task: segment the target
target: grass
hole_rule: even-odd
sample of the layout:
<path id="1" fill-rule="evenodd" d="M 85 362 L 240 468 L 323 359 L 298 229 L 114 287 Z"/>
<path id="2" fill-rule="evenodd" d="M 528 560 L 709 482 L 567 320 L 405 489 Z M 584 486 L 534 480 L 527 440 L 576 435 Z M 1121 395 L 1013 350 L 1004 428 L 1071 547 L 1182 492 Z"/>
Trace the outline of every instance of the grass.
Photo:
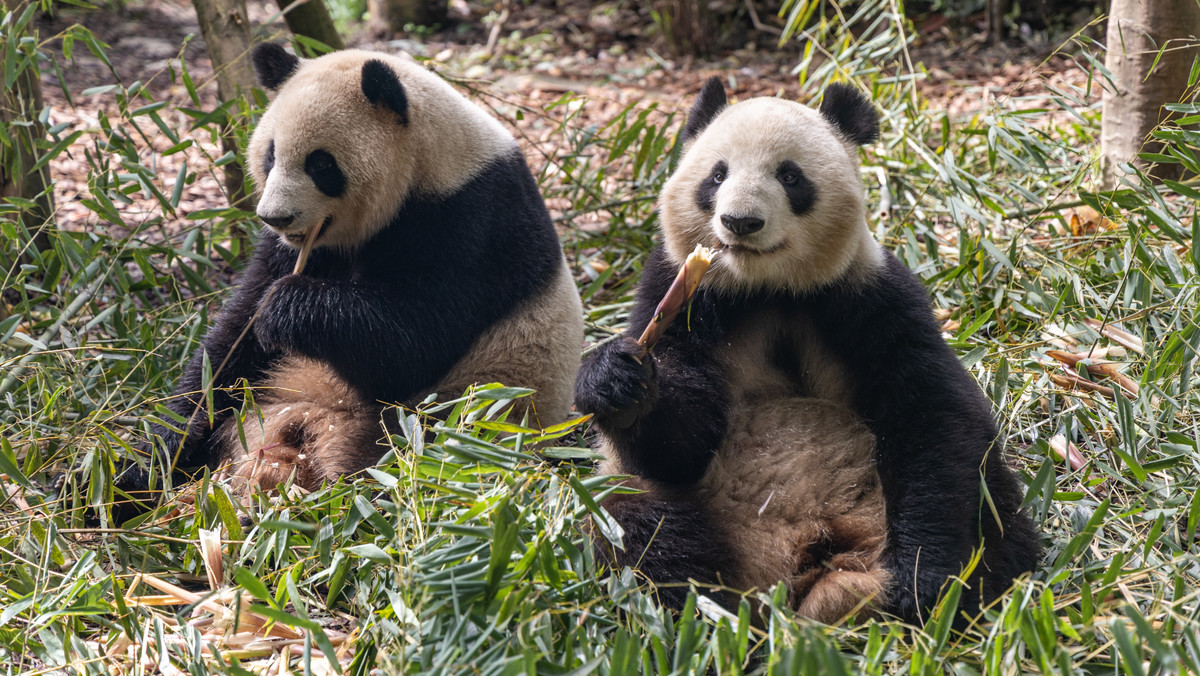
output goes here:
<path id="1" fill-rule="evenodd" d="M 4 282 L 0 444 L 0 661 L 7 673 L 244 673 L 278 669 L 285 644 L 293 672 L 652 674 L 717 673 L 1200 673 L 1197 530 L 1200 525 L 1197 359 L 1200 225 L 1193 182 L 1156 185 L 1134 173 L 1118 191 L 1094 192 L 1099 115 L 1094 95 L 1069 85 L 1030 101 L 1008 96 L 966 117 L 930 108 L 917 87 L 924 68 L 907 65 L 903 27 L 881 2 L 862 2 L 840 20 L 802 25 L 811 44 L 796 71 L 812 92 L 832 78 L 861 82 L 884 112 L 883 139 L 864 155 L 864 172 L 875 234 L 926 282 L 952 345 L 995 404 L 1047 550 L 1042 565 L 963 632 L 952 631 L 948 602 L 921 628 L 882 620 L 831 628 L 796 619 L 768 590 L 757 591 L 732 615 L 699 594 L 678 617 L 664 610 L 630 572 L 598 569 L 581 530 L 608 487 L 590 470 L 591 451 L 568 443 L 570 428 L 535 432 L 505 418 L 504 407 L 520 390 L 482 389 L 441 405 L 445 423 L 418 411 L 392 411 L 404 424 L 391 455 L 364 476 L 308 494 L 293 492 L 243 510 L 219 483 L 203 478 L 179 500 L 136 522 L 85 527 L 84 510 L 115 498 L 104 488 L 117 459 L 154 416 L 223 290 L 223 272 L 242 259 L 253 218 L 232 208 L 180 214 L 177 188 L 233 159 L 210 149 L 227 126 L 243 137 L 259 110 L 249 105 L 202 112 L 193 82 L 176 62 L 172 75 L 190 92 L 181 100 L 157 102 L 141 83 L 120 83 L 107 92 L 109 110 L 81 134 L 53 127 L 38 152 L 49 159 L 69 150 L 89 163 L 87 228 L 51 230 L 49 249 L 35 251 L 22 199 L 0 204 Z M 530 161 L 549 200 L 566 205 L 564 244 L 578 273 L 593 341 L 621 328 L 655 225 L 653 198 L 669 170 L 671 142 L 680 119 L 640 105 L 599 127 L 580 119 L 579 102 L 566 97 L 540 114 L 562 143 Z M 102 56 L 105 47 L 81 29 L 33 42 L 28 22 L 11 15 L 3 30 L 6 74 L 84 48 Z M 1104 348 L 1136 388 L 1055 360 L 1052 351 L 1083 353 Z M 1063 46 L 1098 83 L 1104 81 L 1101 47 L 1082 38 Z M 1171 158 L 1200 174 L 1194 136 L 1163 129 Z M 173 184 L 155 170 L 157 160 L 183 145 L 196 154 Z M 68 467 L 80 469 L 61 496 L 46 486 Z M 1077 212 L 1074 226 L 1067 205 L 1089 205 L 1108 219 Z M 751 601 L 764 603 L 764 620 L 751 621 Z M 606 229 L 580 227 L 588 215 L 604 221 Z M 531 452 L 542 433 L 549 450 Z M 199 546 L 215 532 L 222 545 Z"/>

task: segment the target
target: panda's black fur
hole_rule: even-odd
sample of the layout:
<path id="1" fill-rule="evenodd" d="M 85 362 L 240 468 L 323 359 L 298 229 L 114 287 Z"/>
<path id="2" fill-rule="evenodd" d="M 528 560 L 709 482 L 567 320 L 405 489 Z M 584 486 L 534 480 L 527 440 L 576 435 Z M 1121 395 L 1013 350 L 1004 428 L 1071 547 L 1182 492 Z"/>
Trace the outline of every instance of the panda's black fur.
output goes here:
<path id="1" fill-rule="evenodd" d="M 963 593 L 961 608 L 972 613 L 1008 588 L 1013 579 L 1033 569 L 1040 549 L 1029 517 L 1020 511 L 1023 487 L 1006 464 L 990 403 L 944 341 L 932 315 L 926 289 L 896 257 L 877 245 L 836 273 L 793 284 L 793 280 L 746 280 L 718 262 L 693 299 L 686 321 L 681 315 L 645 359 L 634 343 L 676 275 L 683 253 L 709 236 L 704 228 L 667 215 L 671 200 L 696 202 L 672 213 L 698 209 L 697 222 L 713 217 L 713 195 L 724 181 L 719 161 L 698 187 L 664 191 L 662 229 L 674 252 L 660 244 L 647 259 L 626 334 L 600 347 L 585 360 L 576 383 L 576 406 L 594 415 L 601 444 L 614 458 L 612 470 L 636 475 L 633 484 L 647 492 L 610 500 L 604 505 L 624 529 L 624 551 L 599 546 L 615 565 L 633 565 L 657 583 L 715 582 L 729 579 L 748 563 L 730 555 L 738 533 L 698 495 L 698 487 L 730 469 L 713 462 L 728 452 L 730 419 L 737 411 L 728 383 L 737 378 L 728 350 L 744 328 L 758 322 L 773 331 L 758 368 L 778 380 L 777 402 L 829 399 L 848 408 L 869 428 L 886 517 L 886 542 L 877 550 L 886 573 L 875 576 L 883 598 L 872 599 L 879 609 L 908 621 L 922 620 L 951 576 L 958 576 L 982 541 L 983 558 Z M 851 88 L 836 84 L 827 91 L 819 113 L 831 131 L 807 130 L 802 134 L 835 134 L 853 147 L 876 138 L 876 115 L 870 103 Z M 705 140 L 701 137 L 727 106 L 719 80 L 709 82 L 684 127 L 685 156 Z M 804 544 L 814 550 L 871 552 L 869 519 L 848 532 L 866 540 Z M 811 181 L 821 180 L 810 165 L 807 178 L 792 176 L 789 186 L 807 183 L 801 206 L 788 194 L 792 214 L 799 218 L 822 196 Z M 807 491 L 835 479 L 836 466 L 817 465 L 813 476 L 794 478 Z M 860 203 L 822 207 L 849 212 L 848 225 L 864 229 Z M 984 481 L 999 518 L 998 524 L 979 488 Z M 797 422 L 826 435 L 822 420 Z M 854 509 L 868 509 L 876 499 L 866 494 Z M 834 369 L 834 387 L 820 369 Z M 809 113 L 810 126 L 822 123 Z"/>
<path id="2" fill-rule="evenodd" d="M 372 196 L 398 205 L 386 223 L 340 222 L 336 208 L 324 222 L 338 244 L 315 248 L 302 274 L 292 274 L 297 258 L 295 222 L 286 198 L 259 214 L 269 224 L 235 290 L 186 367 L 168 408 L 188 422 L 184 433 L 156 424 L 150 432 L 172 468 L 188 468 L 229 462 L 244 479 L 266 476 L 264 489 L 288 477 L 289 462 L 296 465 L 297 483 L 311 485 L 366 466 L 382 456 L 380 416 L 384 403 L 412 405 L 431 392 L 457 397 L 467 383 L 503 378 L 514 387 L 561 381 L 560 392 L 543 392 L 530 422 L 555 423 L 566 415 L 582 336 L 582 315 L 556 233 L 535 182 L 517 145 L 500 127 L 419 66 L 365 53 L 343 52 L 305 64 L 276 45 L 260 45 L 252 56 L 264 87 L 277 90 L 307 68 L 337 84 L 361 76 L 361 102 L 353 102 L 355 87 L 347 87 L 344 117 L 412 129 L 419 113 L 407 90 L 414 87 L 472 116 L 438 123 L 483 126 L 494 144 L 466 168 L 462 183 L 444 195 L 416 187 L 421 176 L 413 177 L 408 195 Z M 292 162 L 326 198 L 339 198 L 351 188 L 345 154 L 358 149 L 327 146 L 305 151 Z M 264 422 L 244 421 L 246 436 L 280 418 L 282 429 L 242 451 L 232 419 L 242 403 L 240 384 L 266 388 L 255 395 L 263 410 Z M 251 142 L 252 168 L 258 166 L 260 185 L 278 168 L 276 138 Z M 121 478 L 120 489 L 144 489 L 145 471 L 135 468 Z M 202 387 L 205 358 L 214 373 L 211 413 Z M 261 476 L 258 465 L 263 457 L 285 470 Z M 387 148 L 371 148 L 376 165 L 388 162 Z M 286 456 L 271 458 L 280 445 L 291 447 Z M 407 87 L 397 75 L 396 68 L 406 69 Z"/>

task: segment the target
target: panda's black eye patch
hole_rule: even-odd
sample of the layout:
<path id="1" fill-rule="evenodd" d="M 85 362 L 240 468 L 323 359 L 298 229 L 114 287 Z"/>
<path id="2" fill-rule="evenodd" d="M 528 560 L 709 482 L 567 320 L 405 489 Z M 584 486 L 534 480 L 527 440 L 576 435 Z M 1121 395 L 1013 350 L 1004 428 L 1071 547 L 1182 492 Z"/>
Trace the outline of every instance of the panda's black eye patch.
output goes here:
<path id="1" fill-rule="evenodd" d="M 263 174 L 269 174 L 275 165 L 275 145 L 273 140 L 271 140 L 265 154 L 263 166 Z"/>
<path id="2" fill-rule="evenodd" d="M 696 195 L 697 206 L 704 212 L 713 212 L 715 205 L 715 196 L 720 186 L 728 176 L 728 164 L 724 161 L 718 161 L 711 170 L 708 178 L 701 182 Z"/>
<path id="3" fill-rule="evenodd" d="M 304 172 L 310 176 L 319 190 L 330 197 L 339 197 L 344 193 L 346 186 L 346 178 L 333 155 L 324 150 L 319 149 L 311 152 L 305 159 Z"/>
<path id="4" fill-rule="evenodd" d="M 816 201 L 816 190 L 814 184 L 808 180 L 798 165 L 790 160 L 784 160 L 777 169 L 776 177 L 783 187 L 787 196 L 791 211 L 798 216 L 808 212 Z"/>

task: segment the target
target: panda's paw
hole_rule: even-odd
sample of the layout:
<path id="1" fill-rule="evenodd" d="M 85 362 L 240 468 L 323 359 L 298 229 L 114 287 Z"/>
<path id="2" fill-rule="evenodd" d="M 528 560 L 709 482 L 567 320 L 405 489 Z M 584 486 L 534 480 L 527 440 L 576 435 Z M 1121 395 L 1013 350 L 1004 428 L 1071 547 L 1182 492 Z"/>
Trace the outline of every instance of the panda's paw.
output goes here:
<path id="1" fill-rule="evenodd" d="M 316 299 L 312 293 L 314 286 L 311 279 L 295 274 L 288 274 L 274 281 L 260 300 L 252 327 L 259 344 L 269 351 L 279 351 L 304 350 L 298 343 L 303 343 L 306 335 L 311 333 L 318 324 L 313 318 Z"/>
<path id="2" fill-rule="evenodd" d="M 575 394 L 576 407 L 582 412 L 594 414 L 599 424 L 622 428 L 629 427 L 652 409 L 657 399 L 657 376 L 654 358 L 648 354 L 632 339 L 621 336 L 598 348 L 583 363 L 576 381 Z"/>

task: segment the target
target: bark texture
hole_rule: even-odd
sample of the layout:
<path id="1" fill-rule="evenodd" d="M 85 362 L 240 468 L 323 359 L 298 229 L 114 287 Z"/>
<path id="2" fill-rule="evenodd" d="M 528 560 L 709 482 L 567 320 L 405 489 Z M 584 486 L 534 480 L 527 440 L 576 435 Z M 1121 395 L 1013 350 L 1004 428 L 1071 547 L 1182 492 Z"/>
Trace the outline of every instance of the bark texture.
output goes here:
<path id="1" fill-rule="evenodd" d="M 424 25 L 445 24 L 448 13 L 448 3 L 444 0 L 368 0 L 368 11 L 370 15 L 369 30 L 375 34 L 389 37 L 404 33 L 405 24 Z"/>
<path id="2" fill-rule="evenodd" d="M 320 42 L 335 50 L 345 49 L 345 45 L 334 24 L 327 7 L 322 0 L 276 0 L 276 4 L 284 11 L 284 19 L 289 30 L 294 34 L 311 38 Z M 316 54 L 307 54 L 308 57 Z"/>
<path id="3" fill-rule="evenodd" d="M 1112 0 L 1107 30 L 1107 53 L 1105 65 L 1112 74 L 1113 82 L 1104 86 L 1101 140 L 1102 187 L 1116 187 L 1120 176 L 1119 163 L 1135 161 L 1139 152 L 1161 152 L 1161 144 L 1149 138 L 1151 131 L 1169 117 L 1163 105 L 1177 102 L 1184 96 L 1191 67 L 1200 50 L 1200 2 L 1196 0 Z M 1178 163 L 1152 166 L 1151 174 L 1161 178 L 1177 178 L 1183 170 Z"/>
<path id="4" fill-rule="evenodd" d="M 45 127 L 39 121 L 38 116 L 44 106 L 37 67 L 31 66 L 18 75 L 11 91 L 0 91 L 0 126 L 7 131 L 11 144 L 0 144 L 0 198 L 17 197 L 35 201 L 35 206 L 21 211 L 19 216 L 21 225 L 33 235 L 33 247 L 40 251 L 47 251 L 51 246 L 48 230 L 53 227 L 54 202 L 52 192 L 46 189 L 51 183 L 48 165 L 32 170 L 38 158 L 35 142 L 46 137 Z M 26 3 L 21 0 L 5 0 L 5 8 L 14 13 L 23 11 Z M 11 266 L 11 260 L 5 260 L 5 268 Z"/>
<path id="5" fill-rule="evenodd" d="M 255 85 L 255 78 L 249 60 L 249 53 L 251 46 L 251 31 L 244 0 L 193 0 L 201 31 L 217 78 L 219 99 L 229 101 L 248 94 Z M 253 211 L 253 198 L 244 190 L 244 169 L 240 161 L 224 164 L 224 185 L 231 205 Z M 222 135 L 223 150 L 239 153 L 237 142 L 232 133 L 228 131 Z"/>

